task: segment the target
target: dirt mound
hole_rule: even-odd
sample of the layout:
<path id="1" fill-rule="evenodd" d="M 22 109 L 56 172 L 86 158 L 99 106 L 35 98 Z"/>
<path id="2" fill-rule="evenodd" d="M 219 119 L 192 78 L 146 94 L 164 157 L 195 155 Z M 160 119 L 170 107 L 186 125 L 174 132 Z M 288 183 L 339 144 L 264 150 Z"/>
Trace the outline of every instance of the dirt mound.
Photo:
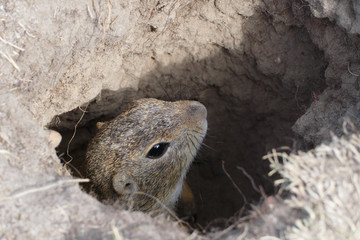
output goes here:
<path id="1" fill-rule="evenodd" d="M 168 100 L 195 99 L 203 103 L 208 109 L 209 132 L 203 148 L 188 175 L 188 181 L 195 195 L 198 212 L 198 231 L 216 231 L 207 237 L 263 236 L 270 235 L 281 237 L 291 236 L 287 229 L 295 223 L 297 218 L 309 215 L 308 220 L 291 233 L 315 238 L 311 222 L 317 221 L 331 228 L 336 228 L 318 216 L 329 216 L 318 208 L 332 209 L 330 204 L 339 204 L 334 192 L 327 193 L 330 198 L 318 205 L 312 189 L 302 187 L 297 177 L 309 175 L 307 185 L 316 180 L 310 173 L 324 170 L 316 164 L 325 163 L 344 170 L 344 185 L 335 185 L 334 191 L 348 190 L 344 196 L 352 191 L 346 183 L 351 180 L 356 182 L 357 163 L 350 154 L 358 148 L 356 134 L 347 140 L 334 137 L 343 135 L 343 122 L 349 118 L 356 128 L 360 127 L 359 99 L 360 53 L 360 5 L 357 1 L 293 0 L 271 1 L 267 0 L 189 1 L 141 1 L 119 2 L 102 0 L 69 2 L 36 0 L 38 1 L 5 1 L 0 8 L 1 17 L 0 144 L 0 158 L 2 182 L 0 189 L 1 232 L 5 238 L 102 238 L 161 239 L 184 239 L 188 233 L 161 217 L 154 219 L 141 213 L 127 212 L 101 203 L 79 189 L 78 183 L 83 180 L 72 177 L 60 163 L 59 157 L 65 161 L 69 160 L 68 153 L 78 162 L 93 132 L 95 122 L 113 118 L 133 99 L 151 97 Z M 289 146 L 291 152 L 311 150 L 322 143 L 329 143 L 310 152 L 297 155 L 282 155 L 286 164 L 278 166 L 282 176 L 291 180 L 288 190 L 291 194 L 290 202 L 282 200 L 274 183 L 281 175 L 269 176 L 271 164 L 261 158 L 274 148 Z M 46 127 L 62 132 L 63 140 L 56 153 L 49 142 Z M 356 222 L 341 220 L 347 222 L 339 234 L 353 231 L 356 238 Z M 333 172 L 322 171 L 324 181 L 332 187 Z M 275 222 L 264 221 L 264 215 L 271 217 L 277 215 Z M 283 206 L 285 210 L 276 215 L 274 206 Z M 76 125 L 77 132 L 69 145 Z M 247 225 L 249 218 L 257 224 Z M 325 148 L 331 151 L 319 155 Z M 284 220 L 289 213 L 294 217 Z M 348 157 L 339 157 L 340 152 Z"/>

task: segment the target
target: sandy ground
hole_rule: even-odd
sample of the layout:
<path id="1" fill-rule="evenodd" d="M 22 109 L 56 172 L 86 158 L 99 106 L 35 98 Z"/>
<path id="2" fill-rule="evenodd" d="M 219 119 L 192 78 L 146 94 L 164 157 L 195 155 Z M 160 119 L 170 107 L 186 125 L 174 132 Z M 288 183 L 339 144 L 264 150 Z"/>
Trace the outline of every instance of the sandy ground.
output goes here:
<path id="1" fill-rule="evenodd" d="M 264 195 L 270 196 L 279 190 L 273 183 L 279 176 L 269 177 L 270 163 L 261 158 L 273 149 L 288 145 L 291 151 L 312 149 L 322 143 L 343 144 L 331 136 L 342 136 L 344 120 L 349 120 L 359 129 L 360 23 L 360 4 L 356 1 L 315 0 L 299 1 L 241 0 L 215 1 L 129 1 L 125 3 L 112 1 L 5 1 L 0 3 L 0 70 L 0 174 L 2 182 L 0 189 L 0 236 L 6 239 L 34 238 L 39 239 L 95 238 L 156 239 L 184 239 L 187 233 L 173 222 L 162 217 L 154 219 L 141 213 L 130 213 L 113 206 L 103 205 L 77 187 L 80 179 L 73 178 L 63 167 L 49 139 L 47 128 L 57 129 L 64 137 L 57 154 L 66 157 L 67 144 L 83 112 L 77 107 L 88 105 L 86 113 L 77 126 L 79 130 L 69 149 L 73 156 L 82 154 L 96 121 L 110 119 L 120 112 L 130 100 L 145 97 L 152 97 L 169 100 L 194 99 L 201 101 L 208 109 L 209 132 L 205 142 L 208 147 L 201 151 L 188 176 L 189 183 L 194 192 L 198 209 L 198 222 L 204 229 L 219 227 L 215 236 L 242 236 L 247 219 L 242 219 L 240 227 L 238 220 L 251 205 L 270 206 Z M 295 221 L 279 220 L 260 223 L 268 227 L 253 228 L 247 231 L 248 237 L 270 235 L 285 236 L 285 229 Z M 348 175 L 357 169 L 356 162 L 345 166 Z M 299 234 L 307 232 L 310 239 L 312 233 L 306 224 Z M 358 148 L 353 139 L 344 149 Z M 302 198 L 294 187 L 293 195 L 311 202 L 313 198 Z M 275 201 L 289 211 L 288 204 L 279 199 Z M 299 154 L 306 162 L 309 156 Z M 263 190 L 259 193 L 253 184 Z M 310 205 L 317 214 L 316 206 Z M 332 176 L 329 171 L 324 178 Z M 287 178 L 286 172 L 279 172 Z M 227 232 L 220 232 L 230 226 Z M 307 197 L 310 192 L 303 191 Z"/>

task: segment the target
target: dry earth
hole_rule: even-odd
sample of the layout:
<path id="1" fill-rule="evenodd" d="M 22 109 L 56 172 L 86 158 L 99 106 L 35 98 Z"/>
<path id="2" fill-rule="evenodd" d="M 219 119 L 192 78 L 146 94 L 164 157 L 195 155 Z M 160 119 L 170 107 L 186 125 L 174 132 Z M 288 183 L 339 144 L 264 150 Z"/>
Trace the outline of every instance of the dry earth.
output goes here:
<path id="1" fill-rule="evenodd" d="M 150 239 L 218 238 L 258 239 L 264 236 L 272 236 L 287 239 L 359 239 L 359 215 L 356 204 L 359 200 L 359 149 L 358 132 L 341 140 L 344 120 L 349 120 L 356 128 L 360 128 L 360 50 L 360 2 L 356 0 L 347 1 L 325 0 L 290 0 L 137 1 L 82 0 L 76 1 L 11 1 L 0 1 L 0 180 L 0 237 L 6 239 Z M 69 140 L 86 106 L 86 113 L 77 126 L 78 131 L 69 148 L 70 154 L 80 159 L 96 121 L 110 119 L 120 112 L 128 101 L 142 97 L 152 97 L 169 100 L 196 99 L 204 103 L 208 110 L 209 132 L 203 148 L 193 166 L 188 177 L 189 183 L 194 192 L 198 209 L 198 223 L 207 231 L 204 236 L 198 232 L 190 235 L 175 223 L 161 216 L 154 219 L 145 214 L 124 211 L 115 206 L 104 205 L 79 189 L 78 182 L 83 180 L 72 177 L 61 164 L 58 155 L 65 160 Z M 285 161 L 284 166 L 261 158 L 280 146 L 289 146 L 291 155 L 281 155 Z M 63 141 L 56 152 L 48 140 L 49 133 L 46 128 L 57 129 L 63 136 Z M 282 195 L 274 181 L 281 175 L 267 175 L 274 168 L 283 176 Z M 309 187 L 314 182 L 323 183 L 322 187 Z M 306 216 L 307 220 L 295 222 L 297 218 Z M 335 225 L 326 219 L 338 219 Z M 284 195 L 291 200 L 283 200 Z M 253 206 L 254 211 L 247 212 Z"/>

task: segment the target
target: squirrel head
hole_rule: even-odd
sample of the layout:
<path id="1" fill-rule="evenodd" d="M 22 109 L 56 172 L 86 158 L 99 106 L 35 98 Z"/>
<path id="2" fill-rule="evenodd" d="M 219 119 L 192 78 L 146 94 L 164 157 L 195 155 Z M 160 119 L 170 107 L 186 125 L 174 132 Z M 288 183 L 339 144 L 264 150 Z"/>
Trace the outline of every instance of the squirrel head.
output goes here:
<path id="1" fill-rule="evenodd" d="M 91 181 L 95 191 L 101 199 L 130 203 L 133 210 L 150 211 L 157 207 L 153 196 L 169 207 L 173 207 L 179 197 L 185 176 L 205 136 L 207 130 L 206 109 L 201 103 L 194 101 L 185 101 L 169 102 L 148 98 L 134 101 L 125 112 L 110 121 L 103 124 L 94 138 L 89 144 L 86 156 L 87 164 L 87 174 Z"/>

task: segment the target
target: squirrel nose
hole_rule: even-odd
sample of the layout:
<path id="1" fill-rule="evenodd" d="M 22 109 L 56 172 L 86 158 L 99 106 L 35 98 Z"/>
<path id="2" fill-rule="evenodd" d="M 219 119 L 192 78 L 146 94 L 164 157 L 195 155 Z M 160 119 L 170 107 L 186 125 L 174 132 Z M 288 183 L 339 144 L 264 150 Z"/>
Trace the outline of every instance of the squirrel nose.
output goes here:
<path id="1" fill-rule="evenodd" d="M 207 111 L 204 105 L 199 102 L 195 101 L 191 101 L 189 104 L 188 111 L 190 117 L 193 117 L 199 120 L 206 120 L 207 115 Z"/>

